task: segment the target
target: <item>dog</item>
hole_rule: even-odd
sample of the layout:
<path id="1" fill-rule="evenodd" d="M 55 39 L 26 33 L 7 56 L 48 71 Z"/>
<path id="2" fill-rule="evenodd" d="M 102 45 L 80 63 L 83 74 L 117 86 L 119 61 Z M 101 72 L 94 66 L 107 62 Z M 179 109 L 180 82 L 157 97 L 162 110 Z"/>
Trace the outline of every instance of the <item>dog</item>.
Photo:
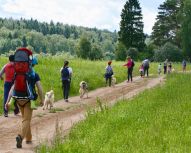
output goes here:
<path id="1" fill-rule="evenodd" d="M 46 91 L 45 98 L 43 107 L 43 111 L 44 109 L 48 109 L 48 106 L 50 110 L 53 106 L 54 98 L 54 93 L 52 89 L 51 91 L 47 92 Z"/>
<path id="2" fill-rule="evenodd" d="M 80 87 L 79 91 L 80 95 L 80 98 L 83 98 L 84 94 L 85 96 L 85 93 L 88 99 L 88 86 L 86 82 L 85 81 L 81 81 L 80 83 Z"/>
<path id="3" fill-rule="evenodd" d="M 116 81 L 117 81 L 115 77 L 114 76 L 113 74 L 111 80 L 111 84 L 114 88 L 115 87 Z"/>

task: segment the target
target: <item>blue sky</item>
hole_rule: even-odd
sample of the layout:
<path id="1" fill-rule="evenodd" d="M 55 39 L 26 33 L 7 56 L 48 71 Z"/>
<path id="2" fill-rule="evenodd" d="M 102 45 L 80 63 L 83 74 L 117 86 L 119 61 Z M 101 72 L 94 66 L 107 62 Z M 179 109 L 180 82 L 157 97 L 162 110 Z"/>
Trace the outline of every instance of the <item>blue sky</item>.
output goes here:
<path id="1" fill-rule="evenodd" d="M 0 0 L 0 17 L 5 17 L 9 18 L 10 17 L 18 19 L 22 17 L 28 19 L 33 18 L 42 21 L 50 22 L 52 20 L 55 22 L 61 22 L 64 24 L 70 24 L 89 27 L 96 27 L 100 29 L 107 29 L 111 31 L 119 30 L 119 26 L 120 18 L 121 11 L 126 1 L 127 0 L 67 0 Z M 150 35 L 157 14 L 157 10 L 158 6 L 164 2 L 164 0 L 139 0 L 142 7 L 143 18 L 144 24 L 144 32 Z"/>

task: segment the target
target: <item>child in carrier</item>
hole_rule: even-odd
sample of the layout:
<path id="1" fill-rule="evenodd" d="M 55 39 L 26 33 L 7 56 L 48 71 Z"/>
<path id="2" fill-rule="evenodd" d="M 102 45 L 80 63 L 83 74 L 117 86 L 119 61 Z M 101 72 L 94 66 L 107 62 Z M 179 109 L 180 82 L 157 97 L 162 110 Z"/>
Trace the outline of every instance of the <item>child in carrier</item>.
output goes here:
<path id="1" fill-rule="evenodd" d="M 29 73 L 29 77 L 32 78 L 36 77 L 35 76 L 35 72 L 33 67 L 38 64 L 37 58 L 35 57 L 34 56 L 32 60 L 32 64 L 31 71 Z M 14 104 L 15 100 L 12 96 L 8 104 L 8 109 L 9 107 L 14 108 Z M 31 109 L 32 109 L 36 110 L 37 108 L 35 104 L 35 100 L 38 98 L 34 98 L 34 101 L 32 98 L 30 102 L 31 104 Z M 30 84 L 29 82 L 29 86 L 31 93 L 32 91 L 33 96 L 36 97 L 37 96 L 36 93 L 33 93 L 33 89 L 31 89 Z M 13 97 L 13 92 L 12 95 Z"/>
<path id="2" fill-rule="evenodd" d="M 143 64 L 141 64 L 139 70 L 141 78 L 142 77 L 144 76 L 144 68 Z"/>

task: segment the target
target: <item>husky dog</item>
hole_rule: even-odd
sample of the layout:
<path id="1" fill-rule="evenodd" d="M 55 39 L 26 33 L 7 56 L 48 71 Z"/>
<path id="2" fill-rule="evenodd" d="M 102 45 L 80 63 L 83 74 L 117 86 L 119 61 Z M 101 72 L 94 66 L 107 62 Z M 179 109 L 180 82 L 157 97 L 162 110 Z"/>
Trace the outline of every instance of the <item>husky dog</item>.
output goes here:
<path id="1" fill-rule="evenodd" d="M 44 103 L 43 110 L 46 109 L 48 109 L 48 106 L 50 110 L 52 106 L 53 108 L 54 97 L 54 93 L 52 89 L 51 91 L 47 92 L 46 91 Z"/>
<path id="2" fill-rule="evenodd" d="M 79 91 L 80 95 L 80 98 L 84 98 L 83 97 L 86 93 L 88 99 L 88 86 L 86 82 L 85 81 L 81 81 L 80 83 L 80 87 Z"/>

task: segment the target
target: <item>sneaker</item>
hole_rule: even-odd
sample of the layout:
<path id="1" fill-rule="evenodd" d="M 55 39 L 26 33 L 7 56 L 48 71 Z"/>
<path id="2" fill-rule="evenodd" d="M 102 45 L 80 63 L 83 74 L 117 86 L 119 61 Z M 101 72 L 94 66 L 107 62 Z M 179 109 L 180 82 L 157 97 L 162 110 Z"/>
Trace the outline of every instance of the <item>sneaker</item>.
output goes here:
<path id="1" fill-rule="evenodd" d="M 16 138 L 16 144 L 17 142 L 16 147 L 18 148 L 22 148 L 22 138 L 19 134 Z"/>
<path id="2" fill-rule="evenodd" d="M 8 113 L 4 113 L 4 117 L 8 117 Z"/>
<path id="3" fill-rule="evenodd" d="M 65 99 L 65 102 L 69 102 L 68 99 Z"/>
<path id="4" fill-rule="evenodd" d="M 37 108 L 35 104 L 35 101 L 31 100 L 31 109 L 36 110 L 37 110 Z"/>

